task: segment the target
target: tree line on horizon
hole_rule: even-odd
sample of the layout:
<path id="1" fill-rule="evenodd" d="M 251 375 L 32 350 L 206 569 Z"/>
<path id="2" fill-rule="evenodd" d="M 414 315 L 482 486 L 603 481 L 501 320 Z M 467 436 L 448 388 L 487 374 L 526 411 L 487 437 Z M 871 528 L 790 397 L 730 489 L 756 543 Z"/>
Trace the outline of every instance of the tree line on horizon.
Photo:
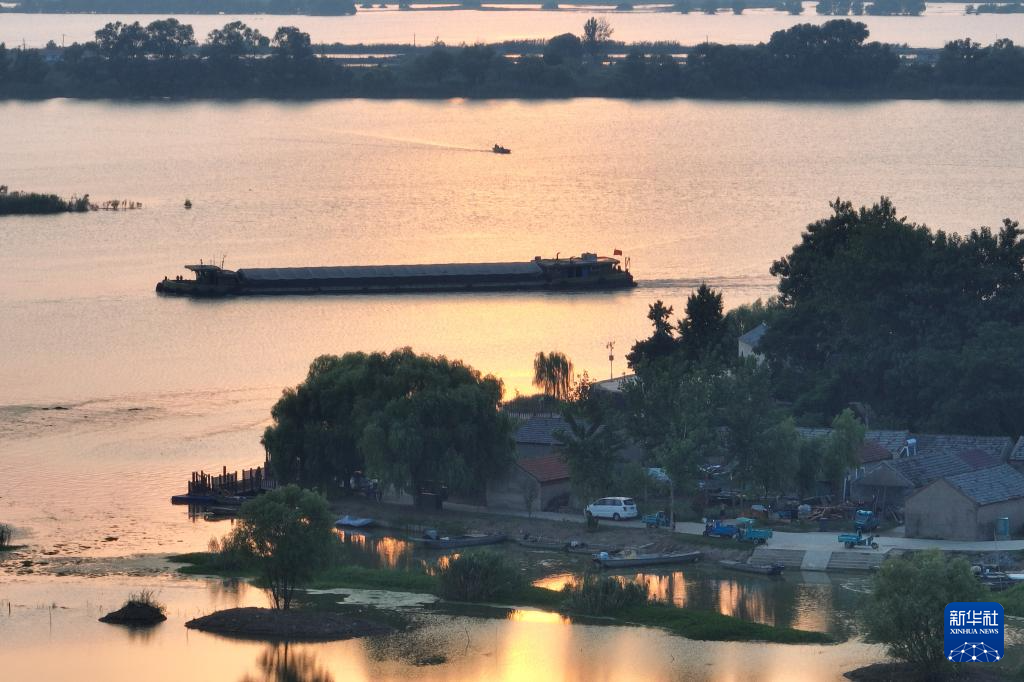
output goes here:
<path id="1" fill-rule="evenodd" d="M 286 25 L 269 37 L 237 20 L 211 32 L 200 46 L 190 26 L 170 17 L 149 24 L 113 22 L 98 30 L 94 42 L 44 50 L 8 49 L 0 43 L 0 98 L 93 97 L 124 98 L 153 97 L 207 98 L 268 97 L 563 97 L 586 96 L 629 97 L 761 97 L 803 98 L 974 97 L 1018 99 L 1024 96 L 1024 49 L 1005 38 L 984 47 L 969 39 L 951 41 L 941 50 L 920 52 L 936 58 L 902 59 L 892 45 L 866 41 L 870 35 L 865 24 L 845 19 L 819 25 L 802 24 L 774 33 L 768 42 L 755 45 L 701 44 L 693 47 L 682 64 L 670 52 L 639 45 L 628 46 L 626 56 L 609 58 L 611 28 L 604 22 L 605 33 L 562 34 L 547 41 L 540 53 L 510 59 L 494 45 L 435 46 L 411 50 L 390 62 L 368 67 L 353 67 L 319 56 L 307 33 Z"/>

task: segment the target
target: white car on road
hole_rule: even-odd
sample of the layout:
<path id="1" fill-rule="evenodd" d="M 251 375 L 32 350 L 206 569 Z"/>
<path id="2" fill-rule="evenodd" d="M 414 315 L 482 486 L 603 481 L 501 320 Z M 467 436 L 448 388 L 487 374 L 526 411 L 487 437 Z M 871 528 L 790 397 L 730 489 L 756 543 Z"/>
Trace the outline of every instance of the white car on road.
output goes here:
<path id="1" fill-rule="evenodd" d="M 634 499 L 626 497 L 609 497 L 599 499 L 586 507 L 585 511 L 595 517 L 602 518 L 610 518 L 616 520 L 629 519 L 638 517 L 638 511 Z"/>

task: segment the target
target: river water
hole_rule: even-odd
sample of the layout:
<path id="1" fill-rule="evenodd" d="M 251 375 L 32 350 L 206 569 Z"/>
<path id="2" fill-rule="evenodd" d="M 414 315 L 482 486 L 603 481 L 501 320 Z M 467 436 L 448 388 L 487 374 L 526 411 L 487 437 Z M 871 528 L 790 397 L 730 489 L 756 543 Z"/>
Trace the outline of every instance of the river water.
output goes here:
<path id="1" fill-rule="evenodd" d="M 707 40 L 725 44 L 752 44 L 769 40 L 772 33 L 799 23 L 821 23 L 833 18 L 816 15 L 813 3 L 805 2 L 805 13 L 799 17 L 764 9 L 749 9 L 739 16 L 724 12 L 710 17 L 698 12 L 686 15 L 639 8 L 632 12 L 610 12 L 605 8 L 564 8 L 555 12 L 523 7 L 492 8 L 482 11 L 443 9 L 420 9 L 400 12 L 394 2 L 389 9 L 360 10 L 354 17 L 319 17 L 267 15 L 179 15 L 180 20 L 193 26 L 200 41 L 213 29 L 238 19 L 271 37 L 279 26 L 294 25 L 309 33 L 314 42 L 428 44 L 436 39 L 451 44 L 527 39 L 546 39 L 565 32 L 581 33 L 583 23 L 589 15 L 604 16 L 614 28 L 614 39 L 628 42 L 665 40 L 690 46 Z M 969 36 L 987 45 L 1001 37 L 1024 43 L 1024 14 L 963 15 L 964 3 L 929 3 L 926 13 L 919 17 L 852 17 L 867 24 L 872 40 L 921 47 L 941 47 L 948 41 Z M 41 47 L 51 40 L 58 44 L 93 40 L 95 31 L 110 21 L 139 21 L 145 25 L 157 18 L 151 15 L 46 14 L 0 13 L 0 43 Z"/>
<path id="2" fill-rule="evenodd" d="M 142 554 L 132 575 L 150 575 L 149 555 L 194 550 L 224 531 L 168 504 L 192 470 L 248 467 L 262 462 L 259 438 L 281 388 L 299 382 L 316 354 L 413 346 L 417 351 L 448 354 L 504 378 L 507 394 L 529 391 L 533 353 L 559 348 L 594 376 L 608 376 L 606 342 L 616 341 L 613 372 L 623 372 L 623 353 L 647 331 L 646 306 L 657 297 L 681 310 L 693 285 L 707 278 L 733 306 L 772 293 L 768 265 L 798 240 L 803 225 L 827 213 L 827 201 L 841 194 L 861 204 L 886 193 L 910 217 L 954 232 L 1024 214 L 1024 138 L 1011 132 L 1024 111 L 1018 103 L 898 102 L 838 105 L 819 104 L 603 101 L 521 102 L 112 103 L 57 101 L 0 104 L 0 181 L 11 188 L 142 201 L 140 211 L 1 219 L 0 238 L 0 521 L 13 523 L 31 561 L 61 561 L 61 579 L 49 568 L 6 561 L 0 574 L 0 600 L 9 600 L 11 613 L 0 619 L 0 668 L 13 680 L 64 679 L 88 665 L 87 679 L 136 679 L 115 661 L 135 661 L 158 679 L 181 679 L 186 661 L 215 659 L 207 679 L 260 679 L 261 658 L 277 656 L 264 645 L 232 643 L 181 629 L 184 618 L 222 605 L 220 584 L 126 576 L 113 557 Z M 521 679 L 539 664 L 564 679 L 620 679 L 637 665 L 643 679 L 835 679 L 840 672 L 878 658 L 878 650 L 859 643 L 805 648 L 686 642 L 654 631 L 584 626 L 526 612 L 494 621 L 441 616 L 435 636 L 466 653 L 459 664 L 424 669 L 386 657 L 363 641 L 301 648 L 338 679 Z M 152 287 L 186 263 L 226 255 L 228 267 L 508 260 L 613 248 L 624 249 L 641 284 L 635 291 L 608 294 L 345 297 L 195 301 L 158 298 Z M 821 596 L 796 584 L 756 600 L 716 578 L 689 573 L 657 577 L 656 591 L 675 603 L 693 603 L 817 629 L 833 628 L 832 616 L 809 617 Z M 152 580 L 176 615 L 147 639 L 94 623 L 97 611 Z M 496 141 L 514 149 L 504 158 L 483 151 Z M 99 645 L 112 655 L 89 658 Z"/>

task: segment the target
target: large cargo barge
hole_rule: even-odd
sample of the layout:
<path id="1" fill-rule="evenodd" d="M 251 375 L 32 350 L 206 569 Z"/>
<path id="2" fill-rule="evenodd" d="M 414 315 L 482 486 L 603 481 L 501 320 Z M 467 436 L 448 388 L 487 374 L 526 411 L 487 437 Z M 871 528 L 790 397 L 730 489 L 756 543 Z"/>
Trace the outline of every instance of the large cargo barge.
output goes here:
<path id="1" fill-rule="evenodd" d="M 629 270 L 628 258 L 622 263 L 616 258 L 584 253 L 577 257 L 545 259 L 539 256 L 528 262 L 319 267 L 243 268 L 234 271 L 212 264 L 185 265 L 195 276 L 191 279 L 181 276 L 165 278 L 155 286 L 160 294 L 198 297 L 216 297 L 246 295 L 345 294 L 361 294 L 415 292 L 477 292 L 519 290 L 608 290 L 630 288 L 636 284 Z"/>

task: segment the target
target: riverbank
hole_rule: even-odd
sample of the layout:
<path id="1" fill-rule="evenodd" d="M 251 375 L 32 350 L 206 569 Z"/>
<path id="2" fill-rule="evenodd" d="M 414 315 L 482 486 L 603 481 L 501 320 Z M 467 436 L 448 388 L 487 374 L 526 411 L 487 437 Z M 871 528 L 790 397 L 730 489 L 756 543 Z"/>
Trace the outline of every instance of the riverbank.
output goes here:
<path id="1" fill-rule="evenodd" d="M 586 620 L 600 623 L 657 627 L 689 639 L 712 641 L 758 641 L 782 644 L 831 644 L 838 640 L 827 633 L 764 625 L 717 613 L 657 604 L 622 609 L 607 617 Z M 314 578 L 309 585 L 310 589 L 331 590 L 347 588 L 387 590 L 437 595 L 439 588 L 439 577 L 426 574 L 381 568 L 375 569 L 344 565 L 331 567 Z M 511 606 L 528 607 L 561 614 L 569 618 L 580 617 L 565 609 L 563 596 L 555 591 L 533 586 L 528 586 L 516 593 Z M 171 556 L 170 561 L 186 564 L 178 571 L 194 575 L 254 575 L 252 571 L 235 567 L 223 572 L 218 555 L 206 552 Z"/>

